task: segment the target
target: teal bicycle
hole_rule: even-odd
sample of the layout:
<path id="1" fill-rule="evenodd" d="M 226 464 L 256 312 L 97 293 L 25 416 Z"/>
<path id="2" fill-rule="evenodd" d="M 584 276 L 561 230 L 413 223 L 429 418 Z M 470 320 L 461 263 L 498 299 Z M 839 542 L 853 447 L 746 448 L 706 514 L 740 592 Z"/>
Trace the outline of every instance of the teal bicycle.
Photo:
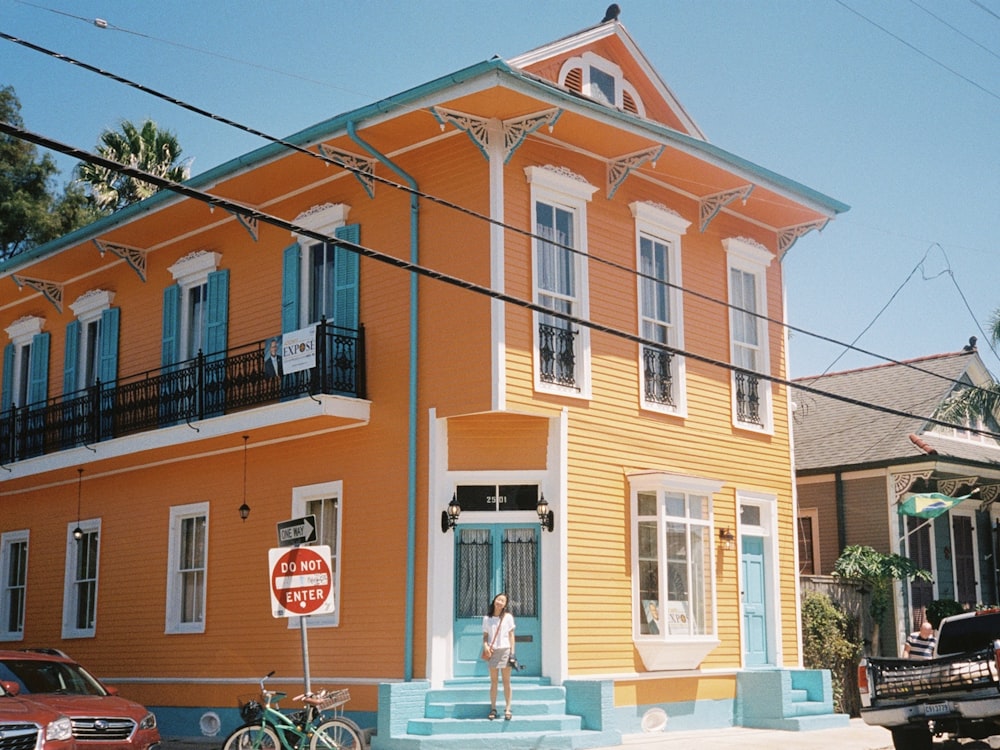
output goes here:
<path id="1" fill-rule="evenodd" d="M 303 703 L 303 709 L 288 713 L 280 709 L 279 702 L 286 697 L 286 693 L 266 689 L 264 683 L 273 675 L 273 671 L 260 680 L 260 695 L 242 696 L 238 699 L 241 716 L 246 723 L 232 732 L 225 741 L 222 750 L 366 750 L 362 730 L 352 721 L 344 716 L 342 706 L 351 699 L 348 690 L 328 691 L 324 690 L 296 696 L 293 700 Z"/>

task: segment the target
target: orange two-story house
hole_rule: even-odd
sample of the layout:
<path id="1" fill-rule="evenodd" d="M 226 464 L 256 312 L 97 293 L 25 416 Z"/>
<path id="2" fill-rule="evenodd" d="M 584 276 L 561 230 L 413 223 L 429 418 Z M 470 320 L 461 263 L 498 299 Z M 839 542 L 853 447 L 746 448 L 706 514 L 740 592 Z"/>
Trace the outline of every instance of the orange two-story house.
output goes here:
<path id="1" fill-rule="evenodd" d="M 418 747 L 421 741 L 493 732 L 498 747 L 524 747 L 528 737 L 564 733 L 581 747 L 612 743 L 631 731 L 732 725 L 793 726 L 756 678 L 808 689 L 811 704 L 830 708 L 822 680 L 801 667 L 781 258 L 798 238 L 848 207 L 709 143 L 619 22 L 611 20 L 510 60 L 491 59 L 281 139 L 44 246 L 0 262 L 0 335 L 4 339 L 0 412 L 0 641 L 11 647 L 48 646 L 64 649 L 127 695 L 155 708 L 164 736 L 221 736 L 237 725 L 236 697 L 273 669 L 271 684 L 294 694 L 303 684 L 351 689 L 348 715 L 375 732 L 372 748 Z M 268 550 L 281 548 L 277 525 L 309 517 L 330 554 L 332 610 L 300 618 L 273 606 Z M 519 659 L 512 724 L 488 722 L 480 619 L 499 590 L 511 597 Z"/>

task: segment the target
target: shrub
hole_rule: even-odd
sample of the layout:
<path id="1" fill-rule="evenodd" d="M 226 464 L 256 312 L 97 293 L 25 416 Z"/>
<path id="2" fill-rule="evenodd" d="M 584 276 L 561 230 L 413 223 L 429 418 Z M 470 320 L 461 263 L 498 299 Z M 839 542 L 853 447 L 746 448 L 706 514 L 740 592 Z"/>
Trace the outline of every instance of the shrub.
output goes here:
<path id="1" fill-rule="evenodd" d="M 964 612 L 965 608 L 959 603 L 952 599 L 940 599 L 930 602 L 926 609 L 926 617 L 934 629 L 937 630 L 942 619 L 946 617 Z"/>
<path id="2" fill-rule="evenodd" d="M 835 710 L 857 716 L 859 712 L 855 673 L 861 651 L 861 644 L 852 640 L 851 635 L 857 628 L 843 612 L 835 606 L 829 597 L 823 594 L 809 593 L 804 597 L 802 605 L 803 661 L 806 668 L 830 670 Z"/>

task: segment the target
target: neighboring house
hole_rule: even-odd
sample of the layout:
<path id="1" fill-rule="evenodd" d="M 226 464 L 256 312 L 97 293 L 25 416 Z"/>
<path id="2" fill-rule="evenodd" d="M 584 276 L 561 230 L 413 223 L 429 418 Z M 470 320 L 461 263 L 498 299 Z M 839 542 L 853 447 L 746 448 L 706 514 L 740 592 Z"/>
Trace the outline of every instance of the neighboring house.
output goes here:
<path id="1" fill-rule="evenodd" d="M 669 730 L 770 720 L 752 699 L 781 702 L 781 692 L 740 693 L 741 674 L 821 681 L 808 690 L 813 711 L 822 700 L 822 677 L 795 669 L 801 664 L 781 260 L 797 238 L 848 207 L 710 144 L 616 20 L 509 60 L 490 59 L 290 136 L 191 179 L 187 196 L 165 191 L 0 267 L 0 331 L 6 332 L 0 414 L 1 639 L 14 645 L 47 645 L 67 650 L 138 701 L 157 708 L 165 736 L 225 732 L 237 724 L 235 696 L 275 669 L 275 683 L 293 695 L 304 680 L 298 620 L 272 617 L 268 550 L 278 546 L 276 524 L 315 515 L 319 542 L 331 548 L 335 611 L 308 618 L 308 673 L 313 685 L 351 689 L 354 717 L 379 729 L 375 747 L 416 746 L 420 737 L 460 730 L 464 734 L 498 730 L 487 721 L 480 620 L 494 592 L 508 591 L 517 620 L 519 674 L 513 721 L 502 742 L 532 746 L 544 732 L 580 733 L 579 745 L 606 744 L 626 732 L 664 724 Z M 280 362 L 270 357 L 271 338 L 282 336 Z M 190 191 L 215 195 L 210 208 Z"/>
<path id="2" fill-rule="evenodd" d="M 939 411 L 944 401 L 957 390 L 994 382 L 977 352 L 973 340 L 962 351 L 794 380 L 809 390 L 793 390 L 794 417 L 793 424 L 798 505 L 799 572 L 804 575 L 829 574 L 846 545 L 866 545 L 884 553 L 900 553 L 933 574 L 933 582 L 912 581 L 896 586 L 894 627 L 883 628 L 882 650 L 901 652 L 906 635 L 919 627 L 927 604 L 936 599 L 953 599 L 968 607 L 998 602 L 997 532 L 1000 510 L 995 502 L 1000 490 L 1000 430 L 992 415 L 962 429 L 942 426 Z M 961 498 L 977 487 L 980 492 L 931 521 L 898 513 L 902 502 L 916 494 L 936 493 Z M 819 396 L 817 391 L 837 395 L 841 400 Z"/>

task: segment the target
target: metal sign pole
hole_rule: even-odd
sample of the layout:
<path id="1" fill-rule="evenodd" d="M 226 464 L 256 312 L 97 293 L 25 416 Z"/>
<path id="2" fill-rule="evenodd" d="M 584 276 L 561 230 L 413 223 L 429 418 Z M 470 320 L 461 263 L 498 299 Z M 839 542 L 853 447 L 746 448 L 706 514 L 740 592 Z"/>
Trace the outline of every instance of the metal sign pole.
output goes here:
<path id="1" fill-rule="evenodd" d="M 308 616 L 300 616 L 300 626 L 301 640 L 304 674 L 304 689 L 306 694 L 311 693 L 311 679 L 309 663 L 309 655 L 307 629 L 306 620 Z"/>

